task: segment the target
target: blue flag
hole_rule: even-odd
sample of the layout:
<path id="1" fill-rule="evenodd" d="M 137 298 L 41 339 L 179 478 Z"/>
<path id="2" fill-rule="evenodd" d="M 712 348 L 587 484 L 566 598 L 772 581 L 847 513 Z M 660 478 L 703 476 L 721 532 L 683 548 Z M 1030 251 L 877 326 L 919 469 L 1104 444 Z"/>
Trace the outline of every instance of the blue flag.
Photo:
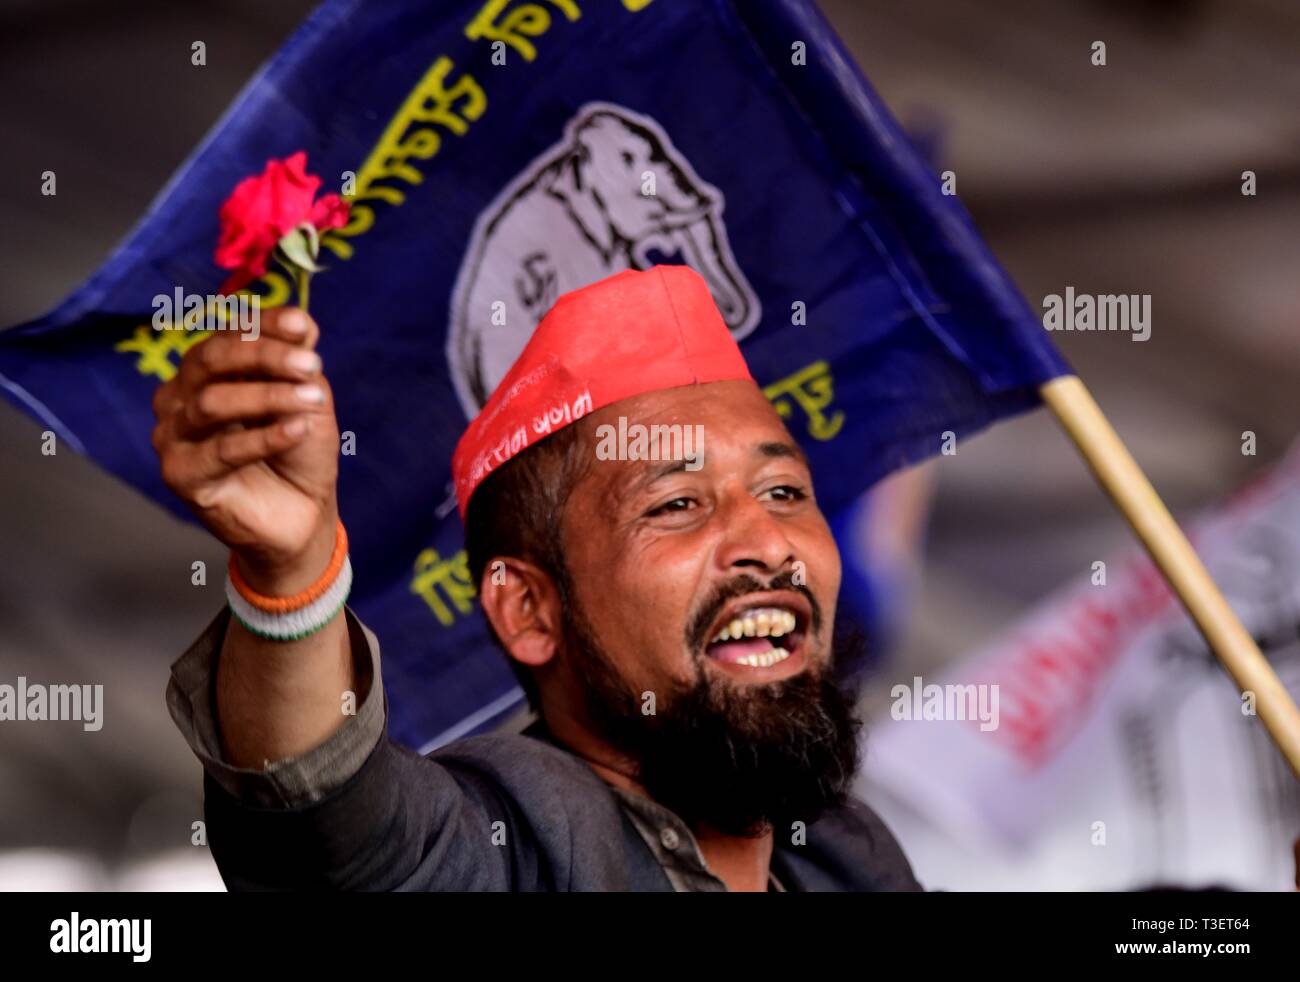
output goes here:
<path id="1" fill-rule="evenodd" d="M 450 489 L 450 458 L 457 438 L 558 295 L 625 268 L 685 262 L 701 272 L 763 389 L 809 454 L 824 509 L 846 506 L 881 475 L 940 450 L 944 432 L 962 435 L 1037 404 L 1036 386 L 1068 371 L 1040 324 L 981 242 L 963 209 L 924 163 L 810 0 L 444 0 L 327 0 L 259 73 L 103 267 L 53 313 L 0 335 L 0 389 L 70 444 L 175 512 L 190 516 L 163 484 L 151 442 L 151 395 L 203 333 L 153 329 L 154 314 L 176 294 L 211 296 L 225 277 L 213 262 L 220 205 L 239 180 L 303 149 L 311 171 L 353 202 L 349 224 L 322 239 L 323 274 L 313 279 L 311 305 L 344 439 L 338 491 L 356 573 L 353 605 L 382 638 L 392 736 L 422 748 L 486 726 L 521 700 L 512 675 L 490 643 L 466 572 L 462 530 Z M 251 285 L 266 307 L 293 301 L 287 278 L 273 271 Z"/>

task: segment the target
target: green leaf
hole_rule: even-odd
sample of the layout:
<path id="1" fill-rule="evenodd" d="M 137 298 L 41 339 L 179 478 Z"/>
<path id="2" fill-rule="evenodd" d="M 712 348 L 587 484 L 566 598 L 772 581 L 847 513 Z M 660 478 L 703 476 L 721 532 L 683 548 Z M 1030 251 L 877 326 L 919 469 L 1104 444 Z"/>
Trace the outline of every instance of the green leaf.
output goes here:
<path id="1" fill-rule="evenodd" d="M 310 222 L 304 222 L 297 227 L 304 235 L 306 239 L 310 257 L 314 260 L 318 259 L 320 243 L 319 238 L 319 233 L 316 227 Z"/>
<path id="2" fill-rule="evenodd" d="M 285 255 L 281 248 L 277 246 L 272 253 L 272 258 L 292 277 L 296 277 L 300 271 L 298 267 Z"/>
<path id="3" fill-rule="evenodd" d="M 313 272 L 319 271 L 320 267 L 315 263 L 314 258 L 310 250 L 310 244 L 300 225 L 279 240 L 278 246 L 289 260 L 297 267 Z"/>

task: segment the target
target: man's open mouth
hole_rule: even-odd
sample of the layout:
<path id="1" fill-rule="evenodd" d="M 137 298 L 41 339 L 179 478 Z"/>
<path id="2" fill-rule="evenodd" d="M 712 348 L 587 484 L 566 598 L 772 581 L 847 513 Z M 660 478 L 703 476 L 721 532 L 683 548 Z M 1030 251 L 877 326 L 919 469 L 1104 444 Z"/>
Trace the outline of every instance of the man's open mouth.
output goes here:
<path id="1" fill-rule="evenodd" d="M 708 656 L 724 663 L 760 668 L 766 668 L 784 661 L 798 651 L 804 637 L 808 616 L 797 607 L 778 604 L 745 606 L 725 615 L 716 632 L 707 645 L 705 651 Z"/>

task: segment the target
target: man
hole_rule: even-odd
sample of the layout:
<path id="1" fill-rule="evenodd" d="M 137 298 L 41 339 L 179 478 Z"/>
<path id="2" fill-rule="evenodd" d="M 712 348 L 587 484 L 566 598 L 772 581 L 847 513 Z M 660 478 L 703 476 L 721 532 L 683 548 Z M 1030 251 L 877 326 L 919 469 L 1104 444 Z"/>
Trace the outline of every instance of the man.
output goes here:
<path id="1" fill-rule="evenodd" d="M 213 855 L 229 887 L 463 890 L 919 890 L 897 842 L 874 814 L 846 793 L 857 765 L 856 720 L 832 673 L 832 639 L 841 566 L 803 455 L 750 375 L 700 276 L 683 266 L 624 272 L 561 298 L 463 437 L 452 462 L 472 574 L 492 633 L 514 666 L 540 719 L 524 733 L 473 736 L 422 757 L 387 740 L 377 639 L 342 605 L 352 576 L 335 496 L 339 436 L 309 317 L 297 309 L 267 313 L 257 343 L 224 334 L 195 347 L 155 399 L 155 441 L 166 482 L 233 551 L 227 593 L 231 605 L 174 666 L 167 699 L 174 718 L 205 767 L 206 814 Z"/>

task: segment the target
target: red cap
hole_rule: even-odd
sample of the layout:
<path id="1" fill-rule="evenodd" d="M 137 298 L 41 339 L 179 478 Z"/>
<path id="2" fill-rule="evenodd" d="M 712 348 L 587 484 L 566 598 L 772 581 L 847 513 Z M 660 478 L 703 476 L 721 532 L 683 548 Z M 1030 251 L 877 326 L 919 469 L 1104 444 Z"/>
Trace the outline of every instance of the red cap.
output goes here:
<path id="1" fill-rule="evenodd" d="M 472 494 L 482 481 L 510 458 L 585 415 L 634 395 L 687 385 L 727 380 L 753 380 L 738 346 L 719 313 L 704 278 L 687 266 L 657 266 L 645 271 L 628 270 L 561 296 L 537 327 L 523 351 L 459 441 L 453 456 L 452 471 L 460 513 L 463 520 Z"/>

